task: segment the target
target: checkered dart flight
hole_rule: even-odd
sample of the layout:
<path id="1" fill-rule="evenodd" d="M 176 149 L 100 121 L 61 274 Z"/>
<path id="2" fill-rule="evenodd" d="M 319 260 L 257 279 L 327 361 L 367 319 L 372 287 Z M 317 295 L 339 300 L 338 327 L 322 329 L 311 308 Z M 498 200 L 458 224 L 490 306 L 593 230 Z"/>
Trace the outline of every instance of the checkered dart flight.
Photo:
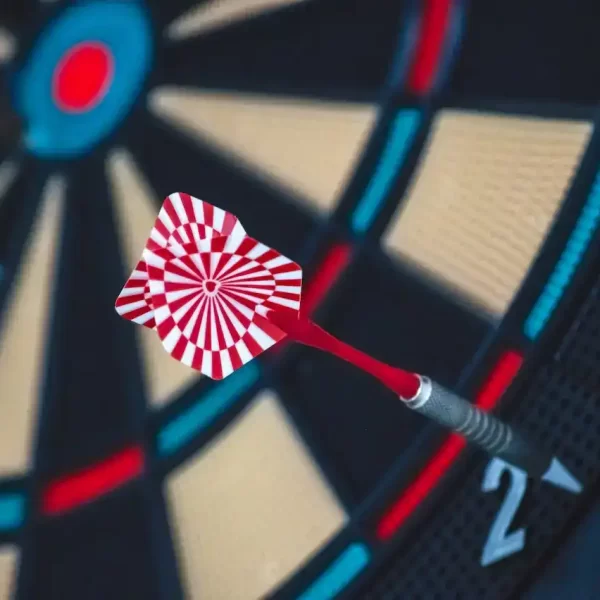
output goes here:
<path id="1" fill-rule="evenodd" d="M 300 307 L 302 271 L 299 265 L 272 249 L 248 236 L 238 219 L 230 213 L 187 194 L 175 193 L 167 197 L 152 229 L 141 258 L 116 301 L 116 310 L 124 318 L 156 330 L 165 350 L 175 359 L 213 379 L 223 379 L 284 338 L 287 334 L 264 317 L 271 310 L 285 310 L 297 315 Z"/>

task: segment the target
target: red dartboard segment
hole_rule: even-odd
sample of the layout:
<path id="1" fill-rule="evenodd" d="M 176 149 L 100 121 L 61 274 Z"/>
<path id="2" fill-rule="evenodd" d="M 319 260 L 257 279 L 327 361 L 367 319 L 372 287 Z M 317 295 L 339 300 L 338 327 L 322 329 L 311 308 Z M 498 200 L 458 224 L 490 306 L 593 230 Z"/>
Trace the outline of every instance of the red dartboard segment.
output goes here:
<path id="1" fill-rule="evenodd" d="M 285 337 L 284 333 L 263 316 L 270 310 L 291 310 L 297 313 L 300 306 L 302 274 L 299 266 L 277 252 L 246 236 L 240 243 L 225 235 L 196 244 L 187 244 L 154 251 L 145 250 L 151 294 L 158 334 L 166 350 L 174 358 L 214 379 L 222 379 L 266 350 Z"/>
<path id="2" fill-rule="evenodd" d="M 156 250 L 173 245 L 181 245 L 193 242 L 198 244 L 203 240 L 225 235 L 229 237 L 229 245 L 233 249 L 245 238 L 245 231 L 235 216 L 219 208 L 184 193 L 174 193 L 167 197 L 152 229 L 145 250 Z M 149 289 L 145 285 L 148 279 L 145 259 L 141 258 L 114 305 L 119 315 L 138 324 L 154 329 L 155 325 L 152 306 L 149 301 Z"/>

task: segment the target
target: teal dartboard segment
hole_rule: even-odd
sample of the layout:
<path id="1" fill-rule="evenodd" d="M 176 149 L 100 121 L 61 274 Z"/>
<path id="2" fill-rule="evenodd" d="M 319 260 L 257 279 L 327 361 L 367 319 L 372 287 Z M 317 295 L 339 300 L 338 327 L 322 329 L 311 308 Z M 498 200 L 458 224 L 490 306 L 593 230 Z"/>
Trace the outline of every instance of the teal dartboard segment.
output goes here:
<path id="1" fill-rule="evenodd" d="M 341 592 L 366 568 L 370 561 L 371 557 L 369 550 L 363 543 L 353 543 L 340 554 L 340 555 L 318 579 L 304 592 L 299 596 L 297 600 L 332 600 Z"/>
<path id="2" fill-rule="evenodd" d="M 416 109 L 405 109 L 400 111 L 394 119 L 391 126 L 389 136 L 378 164 L 364 194 L 358 204 L 352 216 L 352 228 L 356 233 L 363 234 L 371 227 L 386 200 L 392 186 L 401 167 L 405 160 L 421 121 L 421 113 Z"/>
<path id="3" fill-rule="evenodd" d="M 18 528 L 21 524 L 23 520 L 25 507 L 25 499 L 21 494 L 15 493 L 6 493 L 4 494 L 0 494 L 0 531 L 7 531 Z"/>
<path id="4" fill-rule="evenodd" d="M 238 399 L 254 385 L 258 382 L 260 375 L 260 369 L 256 363 L 249 363 L 239 370 L 216 385 L 189 408 L 165 425 L 158 435 L 158 450 L 161 455 L 169 455 L 179 449 L 208 427 L 219 416 L 235 404 Z"/>
<path id="5" fill-rule="evenodd" d="M 592 187 L 591 192 L 552 274 L 524 324 L 524 332 L 529 339 L 535 340 L 543 330 L 554 312 L 577 269 L 590 243 L 597 228 L 600 218 L 600 173 L 598 173 Z"/>

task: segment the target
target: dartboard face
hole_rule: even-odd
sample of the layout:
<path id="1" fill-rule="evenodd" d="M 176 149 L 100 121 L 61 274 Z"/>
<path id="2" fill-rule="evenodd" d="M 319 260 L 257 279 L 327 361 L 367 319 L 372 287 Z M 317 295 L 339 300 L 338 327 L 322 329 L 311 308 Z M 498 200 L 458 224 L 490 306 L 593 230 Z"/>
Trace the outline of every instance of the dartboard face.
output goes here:
<path id="1" fill-rule="evenodd" d="M 494 2 L 366 0 L 100 0 L 47 2 L 27 0 L 4 12 L 0 51 L 7 97 L 6 118 L 22 122 L 21 140 L 4 135 L 0 171 L 0 598 L 252 600 L 265 597 L 319 600 L 339 597 L 380 599 L 593 597 L 594 550 L 581 550 L 596 521 L 587 519 L 600 472 L 598 249 L 600 140 L 594 128 L 599 76 L 596 2 L 589 0 L 566 12 L 559 2 Z M 199 272 L 203 252 L 226 252 L 215 247 L 225 221 L 181 222 L 168 235 L 169 248 L 199 247 L 195 270 L 178 254 L 165 256 L 153 290 L 143 252 L 165 197 L 187 193 L 235 216 L 246 235 L 276 250 L 302 268 L 302 309 L 334 335 L 386 362 L 427 374 L 483 408 L 496 412 L 554 455 L 584 486 L 579 495 L 527 478 L 509 465 L 480 453 L 405 407 L 378 383 L 344 362 L 275 337 L 266 352 L 212 378 L 168 355 L 177 352 L 193 367 L 209 342 L 187 329 L 193 311 L 166 325 L 148 306 L 176 302 L 165 282 L 186 268 L 197 300 L 215 320 L 244 282 L 221 272 Z M 249 254 L 245 262 L 272 296 L 277 281 Z M 230 352 L 241 361 L 236 327 L 209 352 Z M 158 231 L 156 252 L 164 252 L 166 233 Z M 134 289 L 135 306 L 119 293 Z M 557 573 L 575 573 L 565 585 Z"/>

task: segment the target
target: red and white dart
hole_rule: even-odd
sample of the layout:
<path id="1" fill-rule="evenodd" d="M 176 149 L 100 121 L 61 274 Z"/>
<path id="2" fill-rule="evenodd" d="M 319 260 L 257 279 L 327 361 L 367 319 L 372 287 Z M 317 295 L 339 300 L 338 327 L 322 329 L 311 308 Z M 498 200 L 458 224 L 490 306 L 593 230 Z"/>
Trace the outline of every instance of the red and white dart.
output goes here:
<path id="1" fill-rule="evenodd" d="M 581 485 L 554 456 L 536 448 L 510 426 L 478 408 L 426 377 L 388 365 L 337 339 L 318 326 L 300 311 L 302 268 L 293 261 L 249 236 L 235 216 L 187 194 L 175 193 L 166 199 L 143 251 L 142 257 L 116 301 L 116 310 L 124 318 L 154 329 L 166 351 L 175 359 L 214 379 L 223 379 L 287 336 L 292 340 L 333 354 L 372 375 L 404 401 L 405 405 L 457 433 L 533 476 L 540 477 L 571 491 L 580 491 Z"/>

